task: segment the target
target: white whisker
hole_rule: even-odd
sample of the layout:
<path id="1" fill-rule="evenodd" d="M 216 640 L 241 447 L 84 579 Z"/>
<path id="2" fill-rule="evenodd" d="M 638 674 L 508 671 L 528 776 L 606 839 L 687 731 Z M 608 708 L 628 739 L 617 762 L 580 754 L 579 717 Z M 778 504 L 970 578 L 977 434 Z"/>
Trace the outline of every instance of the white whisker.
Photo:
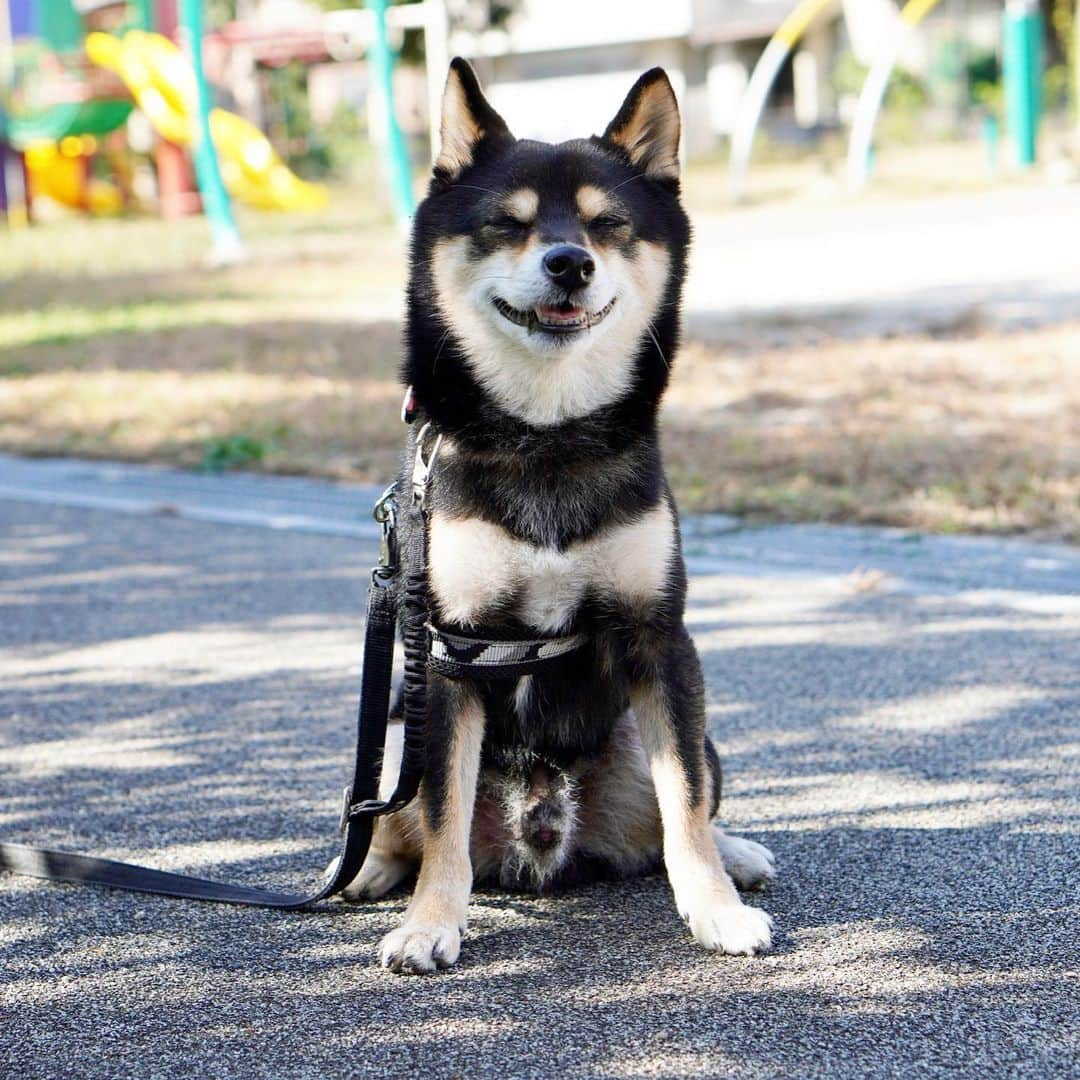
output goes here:
<path id="1" fill-rule="evenodd" d="M 612 193 L 619 190 L 622 187 L 635 180 L 644 179 L 643 174 L 637 174 L 614 186 L 611 190 Z"/>
<path id="2" fill-rule="evenodd" d="M 655 332 L 655 327 L 652 320 L 646 321 L 646 330 L 650 337 L 661 359 L 664 363 L 666 368 L 670 371 L 670 365 L 661 347 Z"/>
<path id="3" fill-rule="evenodd" d="M 501 193 L 492 189 L 476 185 L 466 184 L 456 184 L 455 186 L 460 188 L 481 191 L 493 195 L 497 197 L 501 197 L 503 193 Z"/>

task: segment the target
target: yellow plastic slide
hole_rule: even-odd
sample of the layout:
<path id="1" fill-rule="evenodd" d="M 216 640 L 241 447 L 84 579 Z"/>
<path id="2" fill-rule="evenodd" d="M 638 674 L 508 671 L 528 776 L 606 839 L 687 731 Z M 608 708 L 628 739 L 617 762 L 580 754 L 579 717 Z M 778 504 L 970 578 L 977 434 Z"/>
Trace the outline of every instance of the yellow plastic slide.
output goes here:
<path id="1" fill-rule="evenodd" d="M 189 145 L 194 137 L 197 95 L 194 74 L 185 56 L 172 41 L 162 35 L 134 30 L 120 38 L 97 32 L 89 34 L 84 45 L 88 56 L 96 64 L 119 74 L 156 131 L 164 138 L 179 145 Z M 261 131 L 240 116 L 215 108 L 210 115 L 211 131 L 227 189 L 235 197 L 259 208 L 277 210 L 315 210 L 327 204 L 326 188 L 300 179 L 285 165 Z"/>
<path id="2" fill-rule="evenodd" d="M 115 185 L 93 178 L 86 180 L 82 140 L 77 136 L 68 136 L 59 144 L 48 142 L 34 143 L 26 148 L 25 158 L 31 192 L 34 197 L 44 196 L 61 205 L 88 211 L 95 215 L 107 215 L 119 213 L 123 205 L 121 193 Z"/>

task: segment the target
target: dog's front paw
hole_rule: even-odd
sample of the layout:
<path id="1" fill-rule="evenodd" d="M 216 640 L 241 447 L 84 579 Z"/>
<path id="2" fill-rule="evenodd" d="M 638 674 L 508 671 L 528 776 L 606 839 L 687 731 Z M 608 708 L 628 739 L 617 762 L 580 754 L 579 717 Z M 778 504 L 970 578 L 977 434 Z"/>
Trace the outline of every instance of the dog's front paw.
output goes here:
<path id="1" fill-rule="evenodd" d="M 460 950 L 461 932 L 457 926 L 440 925 L 435 923 L 409 922 L 388 934 L 383 940 L 380 947 L 380 959 L 382 966 L 396 973 L 409 974 L 426 974 L 451 966 L 457 961 Z"/>
<path id="2" fill-rule="evenodd" d="M 696 941 L 706 949 L 732 955 L 754 955 L 768 950 L 771 945 L 772 919 L 765 911 L 741 904 L 732 890 L 729 896 L 724 890 L 703 889 L 696 895 L 678 901 L 679 911 Z"/>

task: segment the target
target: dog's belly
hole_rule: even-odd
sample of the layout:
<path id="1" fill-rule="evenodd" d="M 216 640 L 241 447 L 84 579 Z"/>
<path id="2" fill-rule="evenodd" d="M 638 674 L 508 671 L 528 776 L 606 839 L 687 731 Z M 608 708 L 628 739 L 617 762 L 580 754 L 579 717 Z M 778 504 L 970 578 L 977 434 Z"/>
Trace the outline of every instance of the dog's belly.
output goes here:
<path id="1" fill-rule="evenodd" d="M 489 626 L 509 618 L 541 633 L 558 633 L 572 624 L 588 598 L 606 606 L 639 611 L 662 597 L 676 549 L 674 516 L 666 498 L 631 522 L 614 525 L 563 550 L 539 546 L 516 538 L 499 525 L 477 518 L 456 518 L 437 512 L 432 515 L 429 552 L 430 581 L 441 620 L 465 626 Z"/>

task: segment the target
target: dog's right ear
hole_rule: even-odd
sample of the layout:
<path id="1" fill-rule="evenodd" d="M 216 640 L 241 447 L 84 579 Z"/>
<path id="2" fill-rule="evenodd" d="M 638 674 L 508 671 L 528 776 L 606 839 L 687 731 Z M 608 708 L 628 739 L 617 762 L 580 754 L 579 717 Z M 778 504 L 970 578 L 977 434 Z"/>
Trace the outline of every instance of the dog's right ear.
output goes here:
<path id="1" fill-rule="evenodd" d="M 452 182 L 470 165 L 474 163 L 481 144 L 509 140 L 513 137 L 504 121 L 485 98 L 474 70 L 467 61 L 459 57 L 452 59 L 443 97 L 441 121 L 441 147 L 433 169 L 437 180 Z"/>

